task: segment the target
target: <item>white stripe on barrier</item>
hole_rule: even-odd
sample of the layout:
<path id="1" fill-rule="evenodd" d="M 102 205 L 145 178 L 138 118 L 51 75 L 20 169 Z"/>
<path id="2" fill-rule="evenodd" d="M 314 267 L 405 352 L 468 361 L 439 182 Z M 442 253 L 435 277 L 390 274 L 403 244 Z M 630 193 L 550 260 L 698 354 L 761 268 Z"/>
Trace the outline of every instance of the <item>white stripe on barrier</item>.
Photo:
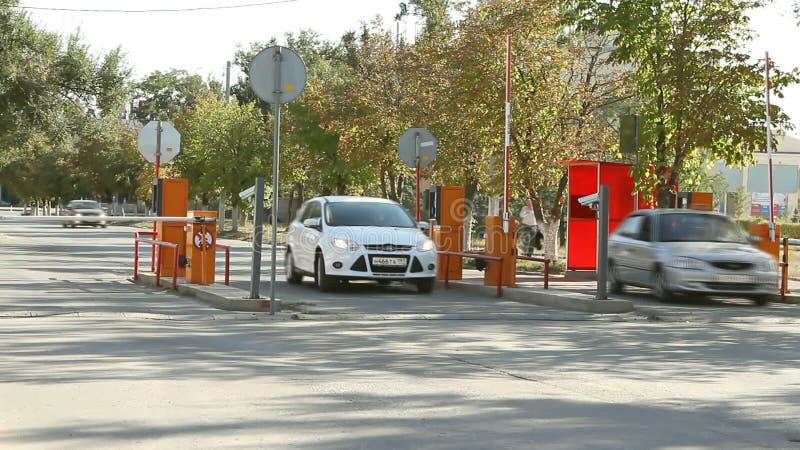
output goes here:
<path id="1" fill-rule="evenodd" d="M 185 223 L 206 222 L 215 222 L 217 218 L 204 216 L 194 217 L 180 217 L 158 216 L 4 216 L 0 215 L 0 222 L 22 222 L 27 223 L 50 222 L 69 222 L 73 221 L 88 222 L 181 222 Z"/>

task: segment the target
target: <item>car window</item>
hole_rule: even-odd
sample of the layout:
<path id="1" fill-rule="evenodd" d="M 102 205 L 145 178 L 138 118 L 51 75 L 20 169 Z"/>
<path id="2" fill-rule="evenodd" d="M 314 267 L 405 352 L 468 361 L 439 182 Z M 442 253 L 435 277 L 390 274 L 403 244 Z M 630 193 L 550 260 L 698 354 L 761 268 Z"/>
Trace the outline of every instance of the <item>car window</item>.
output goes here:
<path id="1" fill-rule="evenodd" d="M 301 218 L 301 222 L 307 219 L 312 218 L 321 218 L 321 206 L 319 202 L 315 201 L 310 201 L 312 202 L 307 203 L 303 209 Z"/>
<path id="2" fill-rule="evenodd" d="M 411 217 L 407 211 L 397 204 L 391 203 L 361 202 L 340 202 L 336 203 L 329 203 L 326 208 L 325 216 L 325 220 L 328 225 L 335 226 L 367 226 L 390 227 L 416 227 L 416 223 Z"/>
<path id="3" fill-rule="evenodd" d="M 643 216 L 641 221 L 641 225 L 638 232 L 634 238 L 640 241 L 650 242 L 652 240 L 651 231 L 651 225 L 652 219 L 648 216 Z"/>
<path id="4" fill-rule="evenodd" d="M 659 219 L 659 240 L 667 242 L 730 242 L 743 243 L 747 242 L 746 237 L 738 225 L 725 216 L 708 214 L 676 213 L 674 214 L 662 214 Z"/>
<path id="5" fill-rule="evenodd" d="M 618 235 L 623 236 L 629 238 L 637 238 L 642 223 L 643 217 L 641 216 L 630 216 L 622 223 L 616 232 Z"/>
<path id="6" fill-rule="evenodd" d="M 71 201 L 67 206 L 68 208 L 75 209 L 100 209 L 99 205 L 96 201 L 86 200 L 82 200 L 80 201 Z"/>

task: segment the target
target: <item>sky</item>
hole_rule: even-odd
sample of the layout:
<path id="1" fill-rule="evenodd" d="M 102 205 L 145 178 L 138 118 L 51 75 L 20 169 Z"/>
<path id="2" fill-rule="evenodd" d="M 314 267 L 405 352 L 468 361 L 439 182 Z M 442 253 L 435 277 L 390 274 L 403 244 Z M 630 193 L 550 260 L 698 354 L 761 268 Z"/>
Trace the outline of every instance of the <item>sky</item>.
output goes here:
<path id="1" fill-rule="evenodd" d="M 394 19 L 400 0 L 91 0 L 21 0 L 19 5 L 37 8 L 99 10 L 153 10 L 203 8 L 251 4 L 263 4 L 249 7 L 192 11 L 139 13 L 135 12 L 78 12 L 32 9 L 28 10 L 33 20 L 45 29 L 65 35 L 78 30 L 95 54 L 100 54 L 119 45 L 127 55 L 137 78 L 157 70 L 180 69 L 224 81 L 226 61 L 232 60 L 238 45 L 248 46 L 255 42 L 265 42 L 275 36 L 280 44 L 285 44 L 284 35 L 289 32 L 296 34 L 302 29 L 314 29 L 325 39 L 336 40 L 346 31 L 359 29 L 360 24 L 381 16 L 386 27 L 396 31 Z M 766 51 L 780 68 L 800 67 L 800 52 L 796 49 L 800 40 L 800 29 L 792 17 L 792 0 L 777 0 L 769 8 L 751 12 L 751 26 L 758 36 L 748 48 L 753 58 L 763 58 Z M 800 136 L 800 85 L 786 90 L 784 99 L 773 98 L 773 102 L 786 110 L 792 118 L 796 129 L 789 135 Z M 410 19 L 401 24 L 400 32 L 413 36 L 419 24 Z"/>

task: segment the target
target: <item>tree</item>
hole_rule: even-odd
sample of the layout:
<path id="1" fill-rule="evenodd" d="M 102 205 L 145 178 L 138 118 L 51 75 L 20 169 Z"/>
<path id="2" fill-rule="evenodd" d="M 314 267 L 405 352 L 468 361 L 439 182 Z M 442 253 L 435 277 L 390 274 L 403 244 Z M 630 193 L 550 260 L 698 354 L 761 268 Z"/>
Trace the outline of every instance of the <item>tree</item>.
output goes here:
<path id="1" fill-rule="evenodd" d="M 224 191 L 234 208 L 238 207 L 240 200 L 238 193 L 251 185 L 255 177 L 264 175 L 269 172 L 272 156 L 269 146 L 268 133 L 260 113 L 254 104 L 240 105 L 234 102 L 226 102 L 213 96 L 199 99 L 195 108 L 180 115 L 179 119 L 182 131 L 182 153 L 175 161 L 175 170 L 193 180 L 193 193 L 215 192 Z M 237 231 L 237 223 L 234 219 L 233 231 Z"/>
<path id="2" fill-rule="evenodd" d="M 100 194 L 103 190 L 82 175 L 83 167 L 73 165 L 81 142 L 91 138 L 101 126 L 102 117 L 119 117 L 124 99 L 128 96 L 130 70 L 119 48 L 98 57 L 93 55 L 78 34 L 68 36 L 65 43 L 58 35 L 44 31 L 35 26 L 26 14 L 17 12 L 12 8 L 17 2 L 6 2 L 0 9 L 0 39 L 4 44 L 0 50 L 0 179 L 22 198 L 49 198 L 83 193 Z"/>
<path id="3" fill-rule="evenodd" d="M 753 151 L 764 147 L 764 62 L 750 62 L 750 56 L 741 49 L 753 37 L 748 26 L 747 10 L 764 5 L 761 0 L 729 0 L 713 2 L 698 0 L 618 0 L 610 2 L 588 0 L 579 3 L 585 14 L 582 26 L 599 24 L 601 32 L 615 36 L 615 44 L 619 48 L 611 55 L 614 62 L 632 65 L 637 73 L 633 79 L 641 117 L 643 142 L 634 174 L 642 191 L 652 190 L 659 208 L 673 205 L 675 187 L 681 185 L 682 177 L 692 164 L 700 160 L 701 152 L 707 151 L 710 158 L 740 165 L 751 162 Z M 797 80 L 797 69 L 786 72 L 777 69 L 773 72 L 772 88 L 779 96 L 781 88 Z M 788 118 L 779 107 L 773 107 L 771 114 L 772 122 L 779 127 L 790 128 Z"/>
<path id="4" fill-rule="evenodd" d="M 146 123 L 152 120 L 172 120 L 179 113 L 194 107 L 200 99 L 212 95 L 221 97 L 222 93 L 218 83 L 207 83 L 199 75 L 191 74 L 184 70 L 173 69 L 166 72 L 154 71 L 137 84 L 133 108 L 134 118 L 140 122 Z"/>

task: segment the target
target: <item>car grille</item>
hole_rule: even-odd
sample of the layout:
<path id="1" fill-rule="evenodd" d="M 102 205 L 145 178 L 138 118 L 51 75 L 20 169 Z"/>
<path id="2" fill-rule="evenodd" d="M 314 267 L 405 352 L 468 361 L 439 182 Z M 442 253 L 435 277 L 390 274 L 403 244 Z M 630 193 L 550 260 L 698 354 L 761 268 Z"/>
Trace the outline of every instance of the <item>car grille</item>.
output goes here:
<path id="1" fill-rule="evenodd" d="M 751 291 L 756 289 L 757 285 L 752 283 L 736 283 L 714 282 L 705 283 L 706 287 L 713 290 L 722 291 L 744 292 Z"/>
<path id="2" fill-rule="evenodd" d="M 415 273 L 422 272 L 423 268 L 418 258 L 414 257 L 412 263 L 410 272 Z"/>
<path id="3" fill-rule="evenodd" d="M 747 270 L 752 268 L 753 264 L 748 262 L 719 261 L 711 262 L 713 266 L 721 269 L 730 270 Z"/>
<path id="4" fill-rule="evenodd" d="M 352 265 L 350 269 L 354 271 L 366 272 L 367 270 L 366 262 L 364 256 L 360 256 Z"/>
<path id="5" fill-rule="evenodd" d="M 404 251 L 408 251 L 412 249 L 411 245 L 382 244 L 381 244 L 371 244 L 363 246 L 369 251 L 394 252 Z"/>

